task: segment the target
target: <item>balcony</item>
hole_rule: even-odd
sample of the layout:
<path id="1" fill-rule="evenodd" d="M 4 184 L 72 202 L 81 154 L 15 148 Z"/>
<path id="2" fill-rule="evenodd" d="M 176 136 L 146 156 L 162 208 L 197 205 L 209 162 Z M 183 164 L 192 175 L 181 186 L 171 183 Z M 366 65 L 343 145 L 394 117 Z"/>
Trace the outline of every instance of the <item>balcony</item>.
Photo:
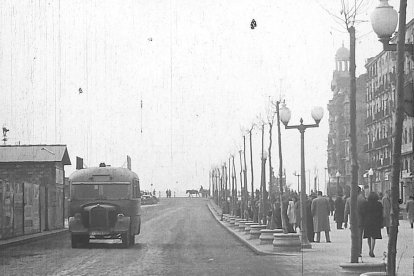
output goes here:
<path id="1" fill-rule="evenodd" d="M 384 110 L 382 110 L 374 114 L 374 119 L 377 120 L 382 119 L 384 116 Z"/>
<path id="2" fill-rule="evenodd" d="M 384 138 L 382 139 L 381 139 L 374 141 L 374 148 L 379 148 L 385 146 L 389 144 L 389 140 L 388 138 Z"/>

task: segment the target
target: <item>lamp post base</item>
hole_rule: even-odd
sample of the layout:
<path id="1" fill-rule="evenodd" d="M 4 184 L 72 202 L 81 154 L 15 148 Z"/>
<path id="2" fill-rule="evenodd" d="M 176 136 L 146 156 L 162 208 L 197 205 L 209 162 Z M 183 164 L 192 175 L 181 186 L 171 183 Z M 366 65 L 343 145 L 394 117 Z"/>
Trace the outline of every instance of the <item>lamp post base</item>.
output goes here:
<path id="1" fill-rule="evenodd" d="M 301 231 L 301 237 L 300 235 L 301 243 L 301 248 L 304 249 L 311 249 L 312 247 L 312 246 L 307 237 L 307 235 L 304 240 L 303 238 L 303 231 Z"/>

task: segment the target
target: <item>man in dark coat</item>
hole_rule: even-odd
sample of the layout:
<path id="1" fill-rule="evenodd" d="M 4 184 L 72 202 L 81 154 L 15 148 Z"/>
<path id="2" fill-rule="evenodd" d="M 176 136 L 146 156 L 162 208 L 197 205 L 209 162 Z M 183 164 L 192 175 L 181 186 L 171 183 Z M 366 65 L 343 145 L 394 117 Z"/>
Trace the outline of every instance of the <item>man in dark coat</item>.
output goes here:
<path id="1" fill-rule="evenodd" d="M 312 200 L 317 197 L 313 194 L 312 195 L 311 194 L 306 202 L 306 207 L 307 225 L 307 233 L 309 242 L 314 242 L 314 231 L 313 222 L 313 218 L 312 214 L 311 209 Z"/>
<path id="2" fill-rule="evenodd" d="M 326 242 L 330 243 L 330 237 L 329 233 L 330 229 L 329 219 L 330 207 L 329 201 L 328 199 L 323 197 L 321 191 L 318 191 L 318 197 L 312 201 L 311 208 L 312 214 L 313 216 L 314 230 L 317 235 L 317 239 L 316 242 L 320 242 L 320 232 L 324 230 L 325 234 Z"/>
<path id="3" fill-rule="evenodd" d="M 342 198 L 342 195 L 338 195 L 338 196 L 335 201 L 335 209 L 334 220 L 335 220 L 337 225 L 337 229 L 343 229 L 342 226 L 344 219 L 344 215 L 345 203 Z"/>

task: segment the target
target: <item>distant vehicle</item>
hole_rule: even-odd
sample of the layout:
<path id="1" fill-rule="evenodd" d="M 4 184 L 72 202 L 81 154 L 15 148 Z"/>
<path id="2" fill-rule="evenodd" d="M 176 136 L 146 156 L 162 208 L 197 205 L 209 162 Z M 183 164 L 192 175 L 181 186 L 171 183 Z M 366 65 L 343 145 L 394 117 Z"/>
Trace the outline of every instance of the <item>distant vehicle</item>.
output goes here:
<path id="1" fill-rule="evenodd" d="M 143 205 L 147 205 L 154 204 L 158 203 L 159 199 L 154 196 L 149 194 L 143 194 L 141 197 L 141 204 Z"/>
<path id="2" fill-rule="evenodd" d="M 122 243 L 125 248 L 135 243 L 135 235 L 140 234 L 141 220 L 141 203 L 140 184 L 137 174 L 128 169 L 101 165 L 100 167 L 88 168 L 75 171 L 69 178 L 70 187 L 69 228 L 71 235 L 71 240 L 72 248 L 88 244 L 90 239 L 121 239 Z"/>

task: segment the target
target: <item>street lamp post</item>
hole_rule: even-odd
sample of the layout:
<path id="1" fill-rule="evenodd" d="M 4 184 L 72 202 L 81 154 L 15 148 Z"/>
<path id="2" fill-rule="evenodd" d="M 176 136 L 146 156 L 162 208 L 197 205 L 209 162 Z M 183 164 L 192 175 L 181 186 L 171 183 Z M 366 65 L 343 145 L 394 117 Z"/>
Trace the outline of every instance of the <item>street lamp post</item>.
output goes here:
<path id="1" fill-rule="evenodd" d="M 368 172 L 369 177 L 370 181 L 369 186 L 369 192 L 372 192 L 373 190 L 373 177 L 374 173 L 372 168 L 370 168 Z"/>
<path id="2" fill-rule="evenodd" d="M 280 208 L 282 228 L 284 233 L 288 233 L 286 217 L 284 214 L 283 201 L 283 170 L 282 146 L 281 136 L 280 119 L 280 101 L 277 101 L 276 104 L 277 125 L 278 133 L 278 141 L 279 163 L 279 194 Z"/>
<path id="3" fill-rule="evenodd" d="M 267 200 L 266 181 L 266 165 L 267 155 L 267 151 L 264 151 L 262 155 L 262 181 L 261 186 L 262 184 L 261 193 L 261 203 L 262 207 L 261 209 L 262 213 L 261 215 L 263 223 L 264 224 L 266 225 L 267 223 L 267 213 L 266 209 L 267 205 Z"/>
<path id="4" fill-rule="evenodd" d="M 380 0 L 380 4 L 371 15 L 371 22 L 373 29 L 383 44 L 383 51 L 397 51 L 397 65 L 396 71 L 397 75 L 396 86 L 395 113 L 394 122 L 392 166 L 391 205 L 392 206 L 390 231 L 388 243 L 387 268 L 388 275 L 395 275 L 396 267 L 396 250 L 398 230 L 399 206 L 398 200 L 399 198 L 399 182 L 402 138 L 404 98 L 404 75 L 405 51 L 413 56 L 414 48 L 413 44 L 405 44 L 406 28 L 406 18 L 407 0 L 400 0 L 400 4 L 399 19 L 397 12 L 389 5 L 387 0 Z M 389 43 L 397 25 L 398 22 L 398 36 L 397 45 Z M 412 111 L 412 102 L 405 111 Z"/>
<path id="5" fill-rule="evenodd" d="M 335 175 L 337 179 L 337 185 L 336 189 L 337 191 L 337 195 L 338 197 L 341 193 L 340 180 L 341 175 L 339 171 L 337 171 L 336 175 Z"/>
<path id="6" fill-rule="evenodd" d="M 321 107 L 317 107 L 313 108 L 311 114 L 314 120 L 315 120 L 315 124 L 311 124 L 307 125 L 303 124 L 303 120 L 301 117 L 299 125 L 288 126 L 289 121 L 291 116 L 290 110 L 284 105 L 280 111 L 280 118 L 286 129 L 298 129 L 301 135 L 301 190 L 300 194 L 301 212 L 301 219 L 302 248 L 311 248 L 307 235 L 307 227 L 306 204 L 306 184 L 305 167 L 304 144 L 304 134 L 306 129 L 309 128 L 319 127 L 319 123 L 323 116 L 323 110 Z"/>
<path id="7" fill-rule="evenodd" d="M 299 194 L 300 191 L 300 181 L 299 183 L 300 174 L 299 174 L 295 171 L 293 175 L 296 176 L 297 176 L 298 180 L 297 178 L 297 190 Z"/>

